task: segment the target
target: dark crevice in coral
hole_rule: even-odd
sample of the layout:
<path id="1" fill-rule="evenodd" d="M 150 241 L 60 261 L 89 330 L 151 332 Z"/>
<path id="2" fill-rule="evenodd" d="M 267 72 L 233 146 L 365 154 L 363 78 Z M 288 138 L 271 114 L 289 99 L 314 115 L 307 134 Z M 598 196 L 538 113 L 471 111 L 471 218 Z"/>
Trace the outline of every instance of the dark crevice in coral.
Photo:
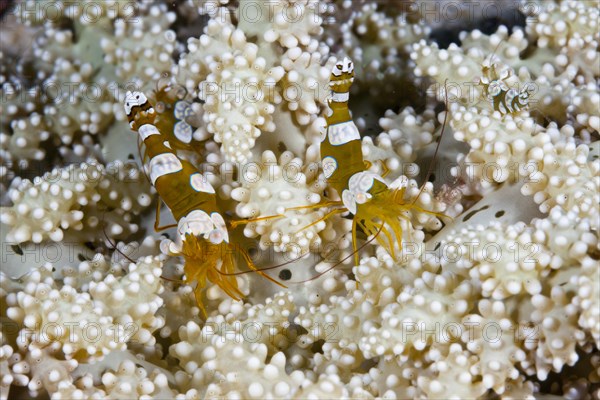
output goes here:
<path id="1" fill-rule="evenodd" d="M 37 177 L 44 175 L 44 173 L 52 169 L 47 159 L 42 160 L 30 160 L 24 161 L 20 160 L 14 162 L 13 170 L 15 175 L 23 179 L 28 179 L 32 181 Z M 40 146 L 41 147 L 45 146 L 42 143 Z M 20 164 L 22 162 L 25 164 Z"/>
<path id="2" fill-rule="evenodd" d="M 11 248 L 13 252 L 17 254 L 22 256 L 24 254 L 22 248 L 18 245 L 11 245 Z"/>
<path id="3" fill-rule="evenodd" d="M 352 99 L 349 105 L 355 121 L 360 118 L 364 119 L 365 128 L 360 130 L 363 136 L 376 137 L 381 131 L 379 124 L 379 116 L 383 115 L 388 109 L 397 110 L 401 110 L 409 106 L 419 112 L 423 110 L 427 107 L 427 99 L 426 90 L 419 86 L 413 83 L 409 77 L 403 77 L 395 81 L 387 82 L 387 86 L 380 88 L 372 88 L 363 82 L 361 86 L 361 78 L 357 76 L 357 82 L 359 89 L 356 93 L 352 93 Z"/>
<path id="4" fill-rule="evenodd" d="M 31 395 L 26 387 L 19 386 L 13 385 L 10 390 L 10 394 L 9 395 L 8 400 L 28 400 L 32 399 L 39 400 L 49 400 L 50 398 L 49 393 L 42 391 L 35 397 Z"/>
<path id="5" fill-rule="evenodd" d="M 281 153 L 285 152 L 286 150 L 287 152 L 287 147 L 284 142 L 281 142 L 281 140 L 278 144 L 278 151 Z"/>
<path id="6" fill-rule="evenodd" d="M 18 61 L 16 67 L 15 71 L 18 78 L 18 83 L 22 85 L 25 90 L 30 89 L 39 84 L 39 71 L 36 70 L 35 59 L 27 54 L 25 54 L 22 59 Z"/>
<path id="7" fill-rule="evenodd" d="M 316 354 L 317 353 L 323 354 L 323 345 L 325 342 L 326 341 L 322 339 L 313 343 L 311 347 L 311 351 Z"/>
<path id="8" fill-rule="evenodd" d="M 559 373 L 551 371 L 546 380 L 539 380 L 536 376 L 531 379 L 540 386 L 540 393 L 549 394 L 566 398 L 578 398 L 583 399 L 594 398 L 593 393 L 600 389 L 600 382 L 596 382 L 590 383 L 590 376 L 593 375 L 594 363 L 592 360 L 595 357 L 600 357 L 600 352 L 597 348 L 592 351 L 586 351 L 582 349 L 578 349 L 577 353 L 579 358 L 576 363 L 572 366 L 565 365 Z"/>
<path id="9" fill-rule="evenodd" d="M 78 41 L 77 32 L 75 27 L 75 23 L 73 19 L 64 17 L 66 18 L 61 18 L 57 23 L 56 25 L 57 29 L 62 31 L 66 30 L 71 32 L 73 36 L 72 37 L 73 43 L 77 43 Z"/>
<path id="10" fill-rule="evenodd" d="M 495 12 L 489 11 L 487 17 L 481 18 L 475 18 L 478 16 L 476 12 L 468 13 L 469 18 L 465 18 L 461 23 L 456 23 L 452 26 L 442 26 L 432 30 L 429 39 L 438 44 L 439 47 L 443 49 L 448 48 L 452 42 L 459 46 L 462 44 L 459 36 L 462 31 L 470 32 L 477 29 L 487 35 L 490 35 L 496 32 L 499 26 L 503 25 L 508 28 L 509 33 L 512 33 L 515 28 L 520 28 L 525 27 L 526 20 L 526 16 L 517 8 L 508 4 L 502 4 L 497 7 L 500 11 L 499 15 L 488 15 Z M 484 10 L 481 10 L 481 15 L 485 15 Z"/>
<path id="11" fill-rule="evenodd" d="M 372 359 L 367 359 L 362 362 L 359 368 L 360 371 L 368 372 L 371 369 L 376 367 L 379 363 L 379 358 L 376 358 Z"/>
<path id="12" fill-rule="evenodd" d="M 16 5 L 16 1 L 12 0 L 0 0 L 0 19 L 12 13 L 15 5 Z"/>
<path id="13" fill-rule="evenodd" d="M 196 38 L 200 37 L 203 33 L 203 29 L 206 25 L 209 19 L 208 16 L 200 16 L 191 21 L 176 23 L 172 28 L 176 33 L 177 40 L 182 43 L 186 43 L 189 38 Z M 181 21 L 181 16 L 178 16 L 179 21 Z"/>
<path id="14" fill-rule="evenodd" d="M 531 57 L 538 49 L 537 45 L 534 43 L 529 43 L 527 47 L 518 55 L 521 60 L 525 60 Z"/>

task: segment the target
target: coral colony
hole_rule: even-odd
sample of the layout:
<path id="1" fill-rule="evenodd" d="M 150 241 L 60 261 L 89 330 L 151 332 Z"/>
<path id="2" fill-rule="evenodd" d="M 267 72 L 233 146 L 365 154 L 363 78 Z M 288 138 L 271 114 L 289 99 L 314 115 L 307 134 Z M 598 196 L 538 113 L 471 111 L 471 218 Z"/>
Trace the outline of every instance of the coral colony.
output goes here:
<path id="1" fill-rule="evenodd" d="M 0 399 L 46 398 L 57 399 L 341 398 L 600 399 L 600 88 L 600 14 L 597 1 L 318 0 L 16 0 L 0 3 L 0 162 L 2 270 L 0 274 Z"/>

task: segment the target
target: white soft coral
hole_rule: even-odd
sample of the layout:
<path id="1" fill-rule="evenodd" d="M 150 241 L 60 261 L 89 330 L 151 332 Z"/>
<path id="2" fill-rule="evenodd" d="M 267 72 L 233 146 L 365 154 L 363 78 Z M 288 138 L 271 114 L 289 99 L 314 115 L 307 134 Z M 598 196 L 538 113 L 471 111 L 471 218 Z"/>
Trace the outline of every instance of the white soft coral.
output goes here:
<path id="1" fill-rule="evenodd" d="M 195 90 L 197 81 L 202 80 L 199 89 L 199 98 L 205 102 L 203 119 L 207 124 L 207 131 L 214 135 L 214 140 L 222 145 L 222 151 L 226 159 L 233 162 L 245 162 L 251 158 L 251 150 L 262 131 L 272 132 L 276 128 L 271 118 L 276 106 L 282 99 L 275 84 L 283 77 L 284 71 L 282 67 L 277 66 L 269 68 L 266 60 L 258 55 L 259 46 L 247 42 L 245 34 L 228 24 L 220 24 L 212 20 L 206 29 L 207 33 L 198 40 L 191 40 L 188 44 L 189 54 L 183 57 L 179 68 L 190 65 L 197 77 L 180 76 L 178 80 L 183 80 L 188 90 Z"/>
<path id="2" fill-rule="evenodd" d="M 319 221 L 326 213 L 318 208 L 302 210 L 289 210 L 290 208 L 317 205 L 321 200 L 323 189 L 318 180 L 307 181 L 306 166 L 290 152 L 284 152 L 278 162 L 273 152 L 267 151 L 263 153 L 261 164 L 254 163 L 241 171 L 242 187 L 232 190 L 232 197 L 240 202 L 236 210 L 239 216 L 245 218 L 256 218 L 271 216 L 277 217 L 248 223 L 243 233 L 250 238 L 260 236 L 261 248 L 266 249 L 272 244 L 277 252 L 285 252 L 296 256 L 312 251 L 322 252 L 324 241 L 330 242 L 342 234 L 341 230 L 347 227 L 338 216 L 323 221 Z M 336 223 L 339 229 L 335 229 Z"/>
<path id="3" fill-rule="evenodd" d="M 542 157 L 537 164 L 539 169 L 530 175 L 529 180 L 522 189 L 523 194 L 533 194 L 535 202 L 540 204 L 540 211 L 547 212 L 557 204 L 566 211 L 577 213 L 579 217 L 588 219 L 593 228 L 597 228 L 599 215 L 598 205 L 600 201 L 600 159 L 588 161 L 589 147 L 583 143 L 577 147 L 575 141 L 571 139 L 557 144 L 553 150 L 544 152 Z"/>
<path id="4" fill-rule="evenodd" d="M 272 115 L 275 110 L 275 105 L 281 101 L 281 95 L 277 92 L 276 83 L 283 77 L 283 67 L 275 67 L 267 70 L 265 58 L 257 57 L 258 47 L 252 44 L 247 44 L 242 52 L 225 53 L 202 84 L 199 97 L 205 101 L 204 108 L 205 113 L 203 118 L 207 124 L 208 132 L 214 134 L 214 140 L 222 145 L 221 150 L 228 161 L 244 163 L 251 158 L 251 150 L 262 131 L 271 132 L 275 131 L 275 125 L 272 120 Z"/>
<path id="5" fill-rule="evenodd" d="M 114 36 L 108 36 L 101 39 L 101 46 L 104 53 L 104 61 L 108 64 L 116 65 L 116 73 L 122 80 L 130 82 L 134 79 L 138 79 L 142 82 L 155 82 L 161 74 L 170 70 L 172 65 L 172 56 L 176 47 L 176 33 L 168 28 L 176 19 L 175 13 L 168 11 L 165 4 L 151 6 L 147 15 L 139 16 L 135 18 L 116 20 L 114 26 Z"/>
<path id="6" fill-rule="evenodd" d="M 282 65 L 287 73 L 280 83 L 283 85 L 283 97 L 289 109 L 294 111 L 297 122 L 302 125 L 306 125 L 312 122 L 318 116 L 320 111 L 327 106 L 327 100 L 331 91 L 328 86 L 331 68 L 333 66 L 334 58 L 328 59 L 325 66 L 321 66 L 321 57 L 319 53 L 302 52 L 297 48 L 286 52 L 282 61 Z"/>
<path id="7" fill-rule="evenodd" d="M 139 226 L 132 221 L 134 215 L 139 215 L 151 202 L 149 185 L 136 166 L 119 162 L 105 166 L 92 162 L 61 168 L 57 168 L 35 179 L 33 183 L 27 179 L 9 190 L 9 197 L 14 205 L 2 208 L 2 222 L 12 227 L 6 236 L 6 240 L 17 244 L 29 241 L 37 243 L 50 239 L 57 242 L 63 240 L 66 229 L 72 229 L 80 233 L 79 239 L 84 239 L 81 231 L 87 228 L 89 240 L 96 239 L 95 228 L 105 225 L 107 234 L 111 236 L 119 236 L 126 232 L 136 232 Z M 99 210 L 98 203 L 102 203 L 107 207 L 106 211 Z"/>
<path id="8" fill-rule="evenodd" d="M 268 43 L 277 42 L 285 48 L 294 48 L 298 47 L 315 49 L 319 43 L 313 38 L 319 36 L 323 32 L 321 14 L 324 10 L 326 3 L 318 0 L 283 0 L 272 2 L 257 2 L 250 0 L 240 0 L 239 26 L 249 35 L 262 35 L 263 40 Z"/>

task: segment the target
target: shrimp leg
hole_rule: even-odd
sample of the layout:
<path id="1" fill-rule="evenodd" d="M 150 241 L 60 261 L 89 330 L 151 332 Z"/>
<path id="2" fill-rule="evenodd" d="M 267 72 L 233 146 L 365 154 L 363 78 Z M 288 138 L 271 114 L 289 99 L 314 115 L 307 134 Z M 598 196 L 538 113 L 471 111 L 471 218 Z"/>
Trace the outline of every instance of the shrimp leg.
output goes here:
<path id="1" fill-rule="evenodd" d="M 160 212 L 161 204 L 162 200 L 159 198 L 157 202 L 156 212 L 155 217 L 155 221 L 154 228 L 155 232 L 160 232 L 170 228 L 177 227 L 178 224 L 172 224 L 163 226 L 159 226 L 160 224 Z"/>

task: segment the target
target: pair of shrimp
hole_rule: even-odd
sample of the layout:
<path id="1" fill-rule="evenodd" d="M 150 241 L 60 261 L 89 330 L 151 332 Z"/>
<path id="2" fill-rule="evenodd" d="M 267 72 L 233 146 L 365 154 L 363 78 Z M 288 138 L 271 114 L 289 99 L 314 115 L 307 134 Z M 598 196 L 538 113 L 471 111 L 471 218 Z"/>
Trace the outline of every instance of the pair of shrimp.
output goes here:
<path id="1" fill-rule="evenodd" d="M 363 158 L 361 136 L 353 121 L 349 110 L 350 88 L 354 80 L 354 67 L 351 59 L 345 58 L 333 67 L 329 84 L 332 92 L 329 102 L 330 112 L 326 117 L 327 129 L 320 146 L 323 171 L 329 186 L 335 189 L 341 198 L 341 202 L 329 202 L 295 209 L 322 207 L 335 207 L 323 219 L 335 214 L 349 211 L 353 214 L 352 239 L 356 265 L 358 258 L 356 235 L 359 226 L 366 235 L 376 237 L 382 232 L 385 239 L 377 238 L 379 243 L 396 259 L 395 242 L 401 249 L 402 235 L 401 219 L 408 220 L 405 211 L 413 210 L 443 218 L 452 219 L 444 214 L 423 209 L 415 204 L 424 188 L 424 183 L 418 195 L 410 204 L 405 202 L 406 181 L 403 176 L 388 185 L 381 175 L 368 171 L 369 163 Z M 503 114 L 514 114 L 528 107 L 534 88 L 527 84 L 521 91 L 509 87 L 505 81 L 511 74 L 507 71 L 499 73 L 496 65 L 490 62 L 482 68 L 483 75 L 480 82 L 493 108 Z M 442 137 L 447 123 L 448 112 L 444 118 L 441 135 Z M 441 136 L 432 159 L 435 159 L 441 142 Z M 424 181 L 427 182 L 433 166 L 432 164 Z"/>
<path id="2" fill-rule="evenodd" d="M 169 208 L 177 221 L 178 242 L 163 241 L 160 248 L 167 254 L 184 256 L 185 262 L 184 269 L 187 282 L 198 282 L 194 291 L 198 303 L 205 316 L 206 312 L 201 299 L 201 293 L 208 281 L 217 285 L 235 300 L 240 300 L 243 295 L 237 285 L 236 276 L 249 272 L 255 272 L 281 286 L 285 286 L 263 272 L 287 264 L 259 269 L 252 262 L 246 252 L 241 251 L 251 271 L 236 272 L 226 223 L 218 207 L 215 191 L 206 178 L 189 162 L 178 157 L 172 148 L 171 142 L 189 143 L 190 131 L 186 128 L 179 130 L 175 127 L 185 116 L 184 108 L 175 103 L 173 113 L 174 117 L 164 116 L 163 106 L 157 111 L 142 92 L 127 92 L 125 108 L 132 130 L 137 131 L 146 148 L 149 177 L 161 199 Z M 415 204 L 416 200 L 409 204 L 404 201 L 405 181 L 400 178 L 388 185 L 380 175 L 367 171 L 369 166 L 363 157 L 360 133 L 352 120 L 348 106 L 350 88 L 354 80 L 354 68 L 351 61 L 346 58 L 334 66 L 330 80 L 332 95 L 329 103 L 331 111 L 327 118 L 327 131 L 321 142 L 322 166 L 329 185 L 341 195 L 342 201 L 331 201 L 315 205 L 292 208 L 287 210 L 330 207 L 334 208 L 313 225 L 337 213 L 349 212 L 353 214 L 352 234 L 353 252 L 332 267 L 309 280 L 315 279 L 352 256 L 358 265 L 359 251 L 375 239 L 395 258 L 395 242 L 401 245 L 402 235 L 401 219 L 409 219 L 403 213 L 411 209 L 441 217 L 446 215 L 422 209 Z M 371 238 L 364 245 L 357 247 L 357 230 L 358 226 Z M 234 225 L 283 216 L 270 216 L 243 221 L 235 221 Z M 156 98 L 169 97 L 166 89 L 158 89 Z M 173 226 L 160 227 L 158 207 L 155 230 L 159 231 Z M 172 132 L 176 138 L 170 138 Z M 386 239 L 380 237 L 381 232 Z"/>
<path id="3" fill-rule="evenodd" d="M 142 160 L 148 158 L 147 173 L 160 198 L 157 206 L 155 228 L 156 232 L 177 226 L 178 238 L 174 241 L 166 240 L 161 243 L 161 249 L 164 253 L 184 256 L 184 270 L 187 282 L 198 282 L 194 291 L 197 303 L 205 317 L 207 313 L 202 300 L 202 293 L 208 282 L 218 285 L 228 296 L 239 301 L 244 295 L 239 289 L 235 274 L 234 251 L 240 251 L 250 269 L 281 286 L 286 287 L 260 270 L 255 266 L 246 252 L 230 243 L 228 228 L 222 213 L 218 206 L 215 190 L 204 175 L 198 171 L 196 167 L 186 160 L 179 158 L 173 149 L 169 135 L 174 132 L 176 139 L 191 138 L 191 132 L 184 127 L 178 130 L 177 125 L 181 111 L 176 103 L 172 114 L 157 111 L 142 92 L 127 92 L 124 105 L 131 129 L 137 131 L 145 146 L 145 155 Z M 159 215 L 161 201 L 165 203 L 178 223 L 161 227 Z M 167 94 L 158 92 L 159 97 Z"/>
<path id="4" fill-rule="evenodd" d="M 396 260 L 395 243 L 401 248 L 402 232 L 401 219 L 410 220 L 404 213 L 410 209 L 439 217 L 450 218 L 443 214 L 423 209 L 415 204 L 418 197 L 411 203 L 404 202 L 407 178 L 401 177 L 388 185 L 383 176 L 369 171 L 370 163 L 363 158 L 361 136 L 352 119 L 349 108 L 350 88 L 354 80 L 354 65 L 350 59 L 345 58 L 333 67 L 330 78 L 331 97 L 329 101 L 330 113 L 326 115 L 327 129 L 320 146 L 323 172 L 329 186 L 337 191 L 342 201 L 331 201 L 314 205 L 293 208 L 297 210 L 303 209 L 328 207 L 332 209 L 322 218 L 311 225 L 338 213 L 350 212 L 353 216 L 352 221 L 352 242 L 356 265 L 358 265 L 357 228 L 361 229 L 366 235 L 377 239 L 380 245 Z M 433 158 L 439 149 L 439 143 Z"/>
<path id="5" fill-rule="evenodd" d="M 530 102 L 536 90 L 534 84 L 528 83 L 520 90 L 511 86 L 508 82 L 514 77 L 514 71 L 506 66 L 501 67 L 494 60 L 497 51 L 502 44 L 500 41 L 487 61 L 482 62 L 482 75 L 479 80 L 479 84 L 483 89 L 483 95 L 490 103 L 494 111 L 498 111 L 502 115 L 515 114 L 530 107 Z"/>
<path id="6" fill-rule="evenodd" d="M 489 101 L 494 110 L 499 112 L 503 115 L 517 113 L 528 108 L 531 97 L 535 91 L 533 85 L 527 84 L 523 89 L 519 90 L 510 87 L 506 82 L 513 74 L 508 68 L 498 72 L 498 64 L 493 64 L 491 63 L 482 65 L 482 71 L 483 75 L 480 79 L 479 83 L 483 88 L 484 95 Z"/>

